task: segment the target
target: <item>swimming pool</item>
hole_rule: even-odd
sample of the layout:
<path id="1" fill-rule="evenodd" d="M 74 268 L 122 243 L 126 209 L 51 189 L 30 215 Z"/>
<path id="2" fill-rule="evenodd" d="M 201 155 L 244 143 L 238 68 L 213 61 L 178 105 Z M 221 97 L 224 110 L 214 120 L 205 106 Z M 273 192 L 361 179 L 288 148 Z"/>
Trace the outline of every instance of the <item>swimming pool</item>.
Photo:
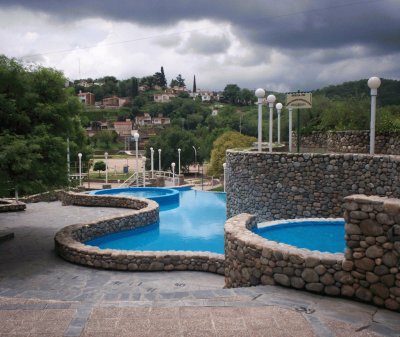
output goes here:
<path id="1" fill-rule="evenodd" d="M 343 252 L 345 248 L 345 241 L 344 237 L 345 233 L 344 227 L 345 221 L 342 219 L 298 219 L 296 220 L 288 220 L 276 222 L 271 225 L 271 223 L 258 224 L 258 228 L 254 228 L 253 232 L 269 240 L 285 243 L 300 248 L 304 248 L 317 251 L 334 253 Z"/>
<path id="2" fill-rule="evenodd" d="M 179 207 L 171 209 L 160 209 L 160 222 L 143 228 L 131 230 L 106 235 L 84 242 L 86 244 L 106 249 L 107 248 L 125 250 L 154 251 L 206 251 L 220 254 L 224 254 L 224 226 L 226 219 L 226 197 L 225 193 L 217 192 L 206 192 L 189 189 L 177 190 L 179 197 Z"/>

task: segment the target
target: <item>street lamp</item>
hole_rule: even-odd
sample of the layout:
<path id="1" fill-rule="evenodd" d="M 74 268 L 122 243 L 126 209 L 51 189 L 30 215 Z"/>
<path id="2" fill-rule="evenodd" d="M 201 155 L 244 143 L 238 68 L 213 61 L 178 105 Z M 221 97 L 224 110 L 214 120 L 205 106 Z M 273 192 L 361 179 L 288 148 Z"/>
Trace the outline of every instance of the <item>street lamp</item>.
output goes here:
<path id="1" fill-rule="evenodd" d="M 272 152 L 272 142 L 273 124 L 273 110 L 274 102 L 276 101 L 276 97 L 272 94 L 271 94 L 267 96 L 267 101 L 269 104 L 269 152 Z"/>
<path id="2" fill-rule="evenodd" d="M 182 149 L 178 148 L 178 173 L 180 177 L 181 173 L 181 158 L 180 160 L 181 156 L 181 150 Z"/>
<path id="3" fill-rule="evenodd" d="M 289 111 L 289 133 L 288 137 L 289 141 L 289 152 L 292 152 L 292 109 L 290 106 Z"/>
<path id="4" fill-rule="evenodd" d="M 108 157 L 108 153 L 106 151 L 104 154 L 105 158 L 105 162 L 106 166 L 105 170 L 106 174 L 106 182 L 104 183 L 108 184 L 108 160 L 107 162 Z"/>
<path id="5" fill-rule="evenodd" d="M 262 150 L 262 107 L 263 97 L 265 96 L 265 92 L 264 89 L 260 88 L 258 88 L 255 92 L 256 97 L 258 98 L 258 103 L 257 101 L 258 107 L 258 152 L 261 152 Z"/>
<path id="6" fill-rule="evenodd" d="M 370 77 L 368 81 L 368 85 L 371 90 L 370 92 L 371 98 L 371 110 L 370 131 L 370 154 L 374 154 L 375 150 L 375 130 L 376 108 L 376 102 L 377 90 L 380 86 L 381 85 L 381 81 L 379 77 Z"/>
<path id="7" fill-rule="evenodd" d="M 79 167 L 79 186 L 82 186 L 82 163 L 81 161 L 82 157 L 82 153 L 78 153 Z"/>
<path id="8" fill-rule="evenodd" d="M 280 117 L 281 111 L 283 107 L 282 103 L 277 103 L 276 106 L 278 117 L 278 124 L 277 128 L 278 138 L 278 144 L 280 144 Z"/>
<path id="9" fill-rule="evenodd" d="M 196 164 L 198 169 L 197 160 L 197 151 L 195 147 L 196 146 L 192 146 L 193 150 L 194 148 L 195 158 L 195 167 L 196 169 Z M 197 178 L 197 170 L 195 170 L 195 178 Z"/>
<path id="10" fill-rule="evenodd" d="M 133 136 L 134 136 L 135 143 L 136 157 L 136 177 L 137 187 L 139 187 L 139 179 L 138 181 L 139 175 L 138 152 L 138 146 L 139 136 L 140 138 L 139 133 L 135 132 Z"/>
<path id="11" fill-rule="evenodd" d="M 223 163 L 224 177 L 224 192 L 226 192 L 226 163 Z"/>
<path id="12" fill-rule="evenodd" d="M 145 173 L 146 172 L 145 169 L 146 160 L 147 158 L 143 156 L 142 158 L 143 166 L 143 187 L 147 186 L 146 185 L 145 178 L 146 180 Z"/>
<path id="13" fill-rule="evenodd" d="M 160 149 L 158 149 L 159 157 L 159 170 L 161 173 L 161 154 L 162 150 Z"/>
<path id="14" fill-rule="evenodd" d="M 173 162 L 172 161 L 171 165 L 173 176 L 173 186 L 175 186 L 175 163 Z"/>
<path id="15" fill-rule="evenodd" d="M 153 147 L 150 148 L 151 154 L 151 176 L 153 179 L 154 175 L 153 177 L 154 169 L 154 151 Z"/>

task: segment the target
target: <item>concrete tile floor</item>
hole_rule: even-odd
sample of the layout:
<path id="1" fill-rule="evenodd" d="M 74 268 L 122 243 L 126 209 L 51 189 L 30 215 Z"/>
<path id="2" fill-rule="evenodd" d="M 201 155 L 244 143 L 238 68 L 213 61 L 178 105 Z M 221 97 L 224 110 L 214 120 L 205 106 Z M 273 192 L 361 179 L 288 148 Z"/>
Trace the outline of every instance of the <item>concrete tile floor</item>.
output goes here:
<path id="1" fill-rule="evenodd" d="M 14 239 L 0 243 L 0 337 L 10 337 L 107 336 L 261 336 L 393 336 L 400 337 L 400 314 L 360 303 L 306 293 L 280 287 L 266 286 L 232 289 L 223 289 L 224 280 L 221 276 L 197 272 L 141 273 L 116 272 L 91 269 L 67 263 L 56 256 L 53 250 L 53 236 L 59 228 L 91 218 L 121 213 L 118 209 L 76 207 L 72 206 L 63 207 L 56 202 L 29 204 L 26 212 L 0 214 L 0 228 L 16 233 Z"/>

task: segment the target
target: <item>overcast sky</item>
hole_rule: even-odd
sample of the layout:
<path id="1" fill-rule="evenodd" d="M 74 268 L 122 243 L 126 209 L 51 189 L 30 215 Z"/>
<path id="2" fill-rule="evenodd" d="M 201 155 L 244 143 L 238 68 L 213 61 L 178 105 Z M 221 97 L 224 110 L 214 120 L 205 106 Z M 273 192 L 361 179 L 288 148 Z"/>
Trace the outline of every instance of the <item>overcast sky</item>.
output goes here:
<path id="1" fill-rule="evenodd" d="M 186 84 L 190 90 L 196 74 L 197 88 L 222 90 L 226 84 L 234 83 L 243 88 L 254 89 L 258 87 L 276 91 L 310 90 L 333 84 L 375 76 L 400 80 L 400 0 L 204 0 L 200 1 L 182 0 L 124 0 L 114 1 L 92 0 L 71 0 L 67 1 L 51 0 L 0 0 L 0 53 L 61 70 L 72 80 L 80 78 L 96 78 L 109 75 L 122 79 L 152 75 L 163 66 L 168 83 L 180 73 L 186 80 Z"/>

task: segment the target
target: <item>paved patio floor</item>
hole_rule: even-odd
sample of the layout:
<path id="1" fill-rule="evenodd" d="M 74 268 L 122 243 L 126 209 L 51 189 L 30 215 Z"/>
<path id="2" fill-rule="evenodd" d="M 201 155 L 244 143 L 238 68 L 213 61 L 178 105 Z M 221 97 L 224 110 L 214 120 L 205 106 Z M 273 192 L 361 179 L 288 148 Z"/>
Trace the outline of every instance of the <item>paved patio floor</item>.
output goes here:
<path id="1" fill-rule="evenodd" d="M 109 208 L 90 208 L 71 206 L 62 206 L 59 202 L 28 204 L 26 211 L 15 213 L 0 213 L 0 231 L 14 232 L 16 238 L 0 242 L 0 337 L 11 336 L 47 337 L 70 336 L 100 337 L 111 336 L 331 336 L 400 336 L 400 314 L 349 300 L 321 296 L 276 286 L 262 286 L 247 288 L 223 289 L 224 280 L 221 276 L 199 272 L 168 272 L 136 273 L 99 270 L 74 265 L 64 261 L 55 255 L 53 240 L 56 231 L 66 225 L 121 212 L 121 210 Z"/>

